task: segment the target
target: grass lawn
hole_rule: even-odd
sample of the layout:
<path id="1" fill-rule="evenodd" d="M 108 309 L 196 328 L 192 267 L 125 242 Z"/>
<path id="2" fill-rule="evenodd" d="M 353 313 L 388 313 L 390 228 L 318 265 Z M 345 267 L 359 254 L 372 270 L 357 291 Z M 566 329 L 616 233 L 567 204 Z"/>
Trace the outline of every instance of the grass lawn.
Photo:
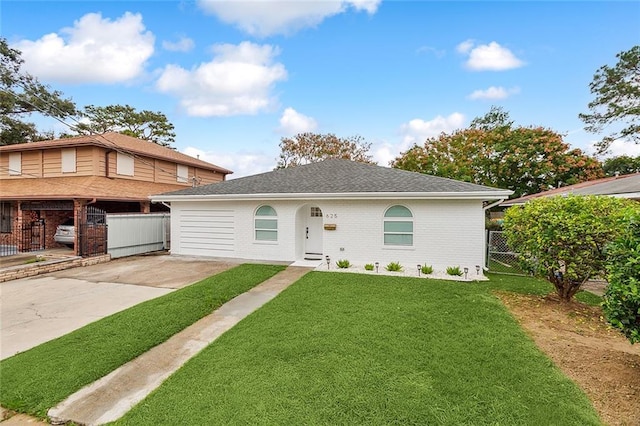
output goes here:
<path id="1" fill-rule="evenodd" d="M 165 341 L 171 336 L 202 318 L 227 301 L 259 284 L 285 268 L 280 266 L 245 264 L 213 276 L 192 285 L 155 299 L 150 300 L 90 324 L 71 333 L 4 360 L 0 364 L 0 403 L 3 407 L 45 418 L 47 410 L 84 386 L 100 378 L 155 346 Z"/>
<path id="2" fill-rule="evenodd" d="M 348 425 L 359 424 L 548 425 L 596 425 L 600 422 L 587 397 L 538 350 L 491 291 L 494 287 L 508 289 L 513 278 L 519 285 L 530 278 L 510 277 L 490 283 L 476 284 L 382 276 L 313 272 L 304 277 L 262 308 L 252 314 L 190 361 L 152 394 L 116 423 L 120 425 L 186 424 L 191 425 L 229 424 L 314 424 Z M 543 292 L 542 281 L 529 284 Z"/>

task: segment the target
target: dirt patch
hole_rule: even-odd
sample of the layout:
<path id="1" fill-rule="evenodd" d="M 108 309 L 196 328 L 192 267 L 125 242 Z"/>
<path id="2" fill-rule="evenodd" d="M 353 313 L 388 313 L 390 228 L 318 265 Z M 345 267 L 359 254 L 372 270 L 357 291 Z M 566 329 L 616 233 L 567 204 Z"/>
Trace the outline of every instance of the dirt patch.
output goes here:
<path id="1" fill-rule="evenodd" d="M 498 296 L 513 314 L 522 326 L 531 336 L 539 348 L 549 356 L 561 370 L 584 390 L 605 423 L 611 425 L 640 425 L 640 345 L 632 345 L 620 334 L 609 327 L 602 316 L 601 308 L 588 306 L 575 302 L 567 304 L 561 302 L 553 295 L 543 297 L 499 292 Z"/>

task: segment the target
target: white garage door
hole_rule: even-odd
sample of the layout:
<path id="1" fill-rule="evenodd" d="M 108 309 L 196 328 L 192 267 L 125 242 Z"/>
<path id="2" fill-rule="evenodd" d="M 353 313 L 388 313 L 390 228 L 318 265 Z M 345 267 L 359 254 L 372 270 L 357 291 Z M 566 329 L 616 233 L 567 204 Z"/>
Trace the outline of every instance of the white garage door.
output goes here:
<path id="1" fill-rule="evenodd" d="M 180 244 L 182 253 L 210 256 L 229 256 L 231 252 L 235 252 L 235 211 L 230 209 L 204 209 L 192 210 L 186 209 L 180 211 Z"/>

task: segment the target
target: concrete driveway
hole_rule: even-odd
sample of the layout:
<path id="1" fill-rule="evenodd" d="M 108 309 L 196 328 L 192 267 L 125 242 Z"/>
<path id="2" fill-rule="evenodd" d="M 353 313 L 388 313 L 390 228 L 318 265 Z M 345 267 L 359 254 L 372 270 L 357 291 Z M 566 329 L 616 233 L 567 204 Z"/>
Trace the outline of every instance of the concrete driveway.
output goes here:
<path id="1" fill-rule="evenodd" d="M 65 270 L 54 273 L 0 283 L 0 360 L 68 333 L 89 323 L 147 300 L 155 298 L 237 265 L 233 262 L 163 255 L 165 256 L 137 256 L 119 259 L 103 264 Z"/>

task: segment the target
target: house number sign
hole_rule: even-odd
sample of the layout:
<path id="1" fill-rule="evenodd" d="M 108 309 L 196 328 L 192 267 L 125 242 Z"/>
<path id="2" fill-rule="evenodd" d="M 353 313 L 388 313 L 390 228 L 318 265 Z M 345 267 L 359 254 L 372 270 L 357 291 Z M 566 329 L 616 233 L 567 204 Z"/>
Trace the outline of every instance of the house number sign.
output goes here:
<path id="1" fill-rule="evenodd" d="M 325 216 L 326 219 L 334 219 L 338 217 L 339 216 L 335 213 L 327 213 Z"/>

